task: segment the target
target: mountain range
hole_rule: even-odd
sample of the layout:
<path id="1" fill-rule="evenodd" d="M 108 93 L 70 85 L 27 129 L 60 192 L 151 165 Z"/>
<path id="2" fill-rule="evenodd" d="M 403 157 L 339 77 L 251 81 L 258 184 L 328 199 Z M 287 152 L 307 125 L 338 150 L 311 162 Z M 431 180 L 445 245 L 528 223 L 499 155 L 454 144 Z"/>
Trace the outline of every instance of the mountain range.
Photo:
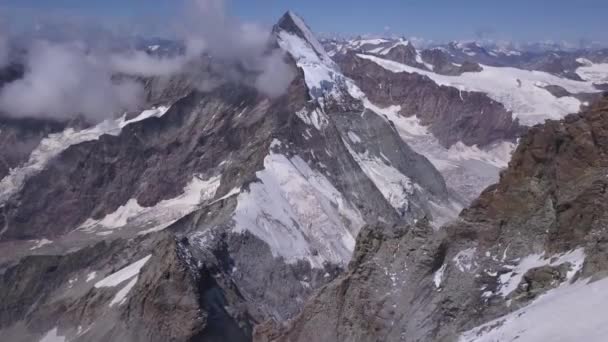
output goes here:
<path id="1" fill-rule="evenodd" d="M 96 123 L 81 117 L 68 120 L 17 117 L 0 112 L 0 337 L 14 342 L 122 341 L 536 341 L 540 340 L 601 341 L 604 337 L 608 261 L 605 201 L 608 185 L 608 74 L 608 55 L 604 50 L 525 52 L 509 48 L 487 48 L 473 42 L 419 49 L 405 39 L 319 40 L 301 17 L 289 11 L 274 25 L 268 47 L 278 49 L 294 77 L 282 94 L 273 97 L 244 81 L 229 76 L 224 61 L 205 54 L 179 73 L 166 76 L 116 75 L 134 80 L 145 86 L 145 108 Z M 17 63 L 0 70 L 0 88 L 23 77 L 24 67 Z M 174 55 L 177 43 L 160 41 L 140 47 L 150 54 Z M 200 80 L 213 80 L 213 86 L 199 87 Z M 257 77 L 254 71 L 244 70 L 246 80 Z"/>

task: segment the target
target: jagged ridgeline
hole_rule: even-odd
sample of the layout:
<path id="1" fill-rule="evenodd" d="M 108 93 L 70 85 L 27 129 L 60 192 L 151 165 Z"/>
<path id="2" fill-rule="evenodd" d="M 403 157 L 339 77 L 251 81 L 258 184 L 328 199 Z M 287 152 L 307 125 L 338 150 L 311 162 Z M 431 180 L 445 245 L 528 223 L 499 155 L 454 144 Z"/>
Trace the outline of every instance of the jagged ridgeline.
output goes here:
<path id="1" fill-rule="evenodd" d="M 343 47 L 319 42 L 301 18 L 289 11 L 273 29 L 271 46 L 278 46 L 295 77 L 281 96 L 267 96 L 249 83 L 225 79 L 203 89 L 195 81 L 223 78 L 224 62 L 205 55 L 184 73 L 164 78 L 135 78 L 145 84 L 150 108 L 96 124 L 0 117 L 0 264 L 0 340 L 12 341 L 128 341 L 491 341 L 516 338 L 531 341 L 537 336 L 575 336 L 564 322 L 580 319 L 582 310 L 561 311 L 565 305 L 581 307 L 608 300 L 603 294 L 606 259 L 604 206 L 608 144 L 607 100 L 596 101 L 600 92 L 591 82 L 548 73 L 488 65 L 490 60 L 470 61 L 463 57 L 483 50 L 453 45 L 453 57 L 429 50 L 421 51 L 405 40 L 346 43 Z M 602 315 L 588 310 L 584 329 L 589 341 L 598 341 Z M 531 124 L 577 111 L 585 101 L 596 103 L 581 113 L 530 128 Z M 0 83 L 18 78 L 23 71 L 14 66 L 0 74 Z M 479 83 L 489 72 L 509 86 L 495 88 L 493 82 Z M 519 139 L 519 144 L 507 169 L 499 177 Z M 564 312 L 545 321 L 548 312 Z"/>

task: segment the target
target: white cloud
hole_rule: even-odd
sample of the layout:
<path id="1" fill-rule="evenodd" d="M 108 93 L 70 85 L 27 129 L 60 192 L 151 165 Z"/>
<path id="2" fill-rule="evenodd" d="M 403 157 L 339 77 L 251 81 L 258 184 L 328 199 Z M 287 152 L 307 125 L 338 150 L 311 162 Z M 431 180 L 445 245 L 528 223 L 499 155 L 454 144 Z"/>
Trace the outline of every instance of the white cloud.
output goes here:
<path id="1" fill-rule="evenodd" d="M 181 24 L 181 30 L 176 34 L 186 42 L 186 53 L 176 56 L 155 56 L 142 51 L 112 49 L 112 43 L 99 43 L 99 39 L 81 39 L 77 29 L 74 34 L 60 34 L 64 39 L 54 39 L 52 43 L 39 37 L 27 46 L 24 64 L 26 72 L 23 78 L 6 85 L 0 90 L 0 111 L 7 115 L 19 117 L 36 117 L 68 119 L 81 114 L 91 122 L 97 122 L 125 111 L 137 109 L 143 102 L 143 86 L 139 83 L 114 76 L 121 74 L 149 77 L 164 77 L 188 72 L 185 67 L 204 52 L 221 62 L 225 80 L 245 83 L 270 96 L 283 94 L 295 75 L 284 59 L 284 52 L 271 44 L 269 30 L 258 25 L 242 22 L 227 15 L 223 0 L 183 0 L 185 4 L 183 14 L 175 20 Z M 7 37 L 0 34 L 0 66 L 8 61 Z M 201 89 L 217 85 L 218 80 L 204 80 Z M 111 35 L 111 41 L 121 41 L 115 35 Z"/>
<path id="2" fill-rule="evenodd" d="M 166 76 L 179 73 L 187 62 L 186 56 L 168 57 L 153 56 L 143 51 L 133 51 L 128 53 L 116 54 L 110 56 L 110 63 L 113 70 L 120 73 L 147 77 L 160 76 Z"/>
<path id="3" fill-rule="evenodd" d="M 0 93 L 0 109 L 10 116 L 39 117 L 62 119 L 67 119 L 79 114 L 94 122 L 102 120 L 120 111 L 135 109 L 141 103 L 143 93 L 140 85 L 130 81 L 117 81 L 112 79 L 112 73 L 104 61 L 87 53 L 81 48 L 75 45 L 53 44 L 46 42 L 37 42 L 30 47 L 25 61 L 26 73 L 24 77 L 5 86 Z"/>

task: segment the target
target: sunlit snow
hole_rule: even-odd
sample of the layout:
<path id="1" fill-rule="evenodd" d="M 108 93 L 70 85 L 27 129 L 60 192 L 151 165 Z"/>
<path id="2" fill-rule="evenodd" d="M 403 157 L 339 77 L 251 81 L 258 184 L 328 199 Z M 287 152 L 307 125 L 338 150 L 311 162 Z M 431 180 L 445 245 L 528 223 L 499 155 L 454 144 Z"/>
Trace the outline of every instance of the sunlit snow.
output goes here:
<path id="1" fill-rule="evenodd" d="M 462 272 L 468 272 L 472 270 L 476 265 L 474 259 L 477 249 L 475 248 L 469 248 L 459 252 L 452 260 L 455 264 L 458 269 Z"/>
<path id="2" fill-rule="evenodd" d="M 289 157 L 272 152 L 264 159 L 264 169 L 256 174 L 259 180 L 249 186 L 249 191 L 240 192 L 234 218 L 235 222 L 235 232 L 248 231 L 268 244 L 274 256 L 285 258 L 286 262 L 292 263 L 301 260 L 308 260 L 313 267 L 321 267 L 325 261 L 344 265 L 349 261 L 355 245 L 355 238 L 364 223 L 361 215 L 330 182 L 322 173 L 314 170 L 299 156 Z"/>
<path id="3" fill-rule="evenodd" d="M 113 306 L 117 304 L 120 305 L 124 304 L 126 301 L 128 293 L 129 293 L 136 284 L 138 280 L 138 277 L 135 277 L 121 289 L 119 290 L 109 304 L 109 306 Z"/>
<path id="4" fill-rule="evenodd" d="M 53 242 L 53 241 L 43 238 L 43 239 L 35 241 L 36 245 L 30 248 L 30 250 L 35 250 L 43 247 L 49 244 L 52 244 Z"/>
<path id="5" fill-rule="evenodd" d="M 131 264 L 112 274 L 101 280 L 94 285 L 95 288 L 110 287 L 114 287 L 119 285 L 127 280 L 137 276 L 141 270 L 150 259 L 152 255 L 149 255 Z"/>
<path id="6" fill-rule="evenodd" d="M 184 189 L 183 193 L 176 198 L 161 201 L 152 207 L 143 207 L 139 205 L 136 199 L 132 199 L 112 213 L 99 220 L 89 219 L 79 227 L 80 230 L 99 234 L 128 226 L 135 227 L 142 230 L 139 234 L 146 234 L 162 230 L 193 211 L 202 203 L 213 198 L 220 184 L 221 176 L 215 176 L 205 180 L 195 176 Z"/>
<path id="7" fill-rule="evenodd" d="M 461 335 L 458 342 L 501 342 L 505 341 L 530 342 L 546 341 L 557 342 L 572 342 L 576 341 L 593 342 L 605 342 L 608 335 L 608 325 L 605 320 L 608 315 L 608 278 L 593 282 L 586 280 L 571 284 L 566 284 L 543 295 L 527 306 L 467 332 Z"/>
<path id="8" fill-rule="evenodd" d="M 513 267 L 512 271 L 505 273 L 500 276 L 500 285 L 498 293 L 503 296 L 507 296 L 514 291 L 515 291 L 526 273 L 527 272 L 532 269 L 544 266 L 558 266 L 565 263 L 570 263 L 570 270 L 567 272 L 566 281 L 571 280 L 576 273 L 582 269 L 585 258 L 585 253 L 583 247 L 563 254 L 546 257 L 542 254 L 535 254 L 527 256 L 520 261 Z"/>
<path id="9" fill-rule="evenodd" d="M 555 85 L 560 86 L 572 93 L 593 93 L 598 91 L 591 82 L 582 82 L 561 78 L 545 72 L 533 71 L 507 67 L 494 67 L 482 65 L 483 70 L 479 72 L 470 72 L 457 76 L 448 76 L 438 74 L 374 56 L 358 54 L 360 58 L 371 60 L 387 70 L 394 72 L 401 72 L 416 73 L 427 76 L 440 85 L 451 86 L 466 91 L 477 91 L 486 93 L 492 99 L 503 104 L 507 109 L 513 111 L 514 116 L 520 119 L 521 123 L 527 125 L 532 125 L 543 122 L 547 119 L 560 119 L 566 115 L 580 111 L 581 102 L 577 99 L 569 96 L 558 98 L 542 87 L 549 85 Z"/>
<path id="10" fill-rule="evenodd" d="M 608 83 L 608 63 L 594 63 L 586 59 L 577 59 L 578 62 L 584 65 L 576 69 L 576 73 L 584 80 L 599 84 L 604 83 Z"/>

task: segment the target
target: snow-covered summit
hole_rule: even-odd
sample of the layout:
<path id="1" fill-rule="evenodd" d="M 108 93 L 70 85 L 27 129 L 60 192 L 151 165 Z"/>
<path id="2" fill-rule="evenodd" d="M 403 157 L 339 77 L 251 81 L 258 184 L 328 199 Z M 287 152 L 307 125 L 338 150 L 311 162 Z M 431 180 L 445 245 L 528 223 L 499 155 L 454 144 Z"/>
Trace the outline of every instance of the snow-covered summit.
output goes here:
<path id="1" fill-rule="evenodd" d="M 306 83 L 311 97 L 319 102 L 322 107 L 324 107 L 328 99 L 340 103 L 344 103 L 347 94 L 344 76 L 341 73 L 338 66 L 331 58 L 309 28 L 301 18 L 292 12 L 287 12 L 279 21 L 274 30 L 279 46 L 288 53 L 295 59 L 297 66 L 303 70 Z"/>
<path id="2" fill-rule="evenodd" d="M 336 65 L 327 53 L 320 42 L 315 36 L 312 31 L 304 21 L 304 20 L 292 11 L 287 11 L 279 21 L 274 30 L 276 33 L 285 32 L 296 36 L 304 40 L 323 63 L 330 65 Z"/>

